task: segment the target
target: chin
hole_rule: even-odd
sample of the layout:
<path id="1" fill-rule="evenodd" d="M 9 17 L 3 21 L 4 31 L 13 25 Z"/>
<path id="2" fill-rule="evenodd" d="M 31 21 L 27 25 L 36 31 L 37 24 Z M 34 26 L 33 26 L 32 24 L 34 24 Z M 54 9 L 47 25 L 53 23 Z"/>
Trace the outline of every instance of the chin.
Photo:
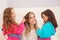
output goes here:
<path id="1" fill-rule="evenodd" d="M 32 24 L 37 24 L 35 22 Z"/>

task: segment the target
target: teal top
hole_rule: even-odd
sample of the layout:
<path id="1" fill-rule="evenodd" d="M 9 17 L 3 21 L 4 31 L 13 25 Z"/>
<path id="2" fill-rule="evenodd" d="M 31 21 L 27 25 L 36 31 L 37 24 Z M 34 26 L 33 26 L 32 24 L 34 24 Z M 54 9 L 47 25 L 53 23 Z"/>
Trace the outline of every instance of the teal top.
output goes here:
<path id="1" fill-rule="evenodd" d="M 36 34 L 41 38 L 49 38 L 53 35 L 55 35 L 55 30 L 54 25 L 50 22 L 46 22 L 42 27 L 40 30 L 39 27 L 36 31 Z"/>

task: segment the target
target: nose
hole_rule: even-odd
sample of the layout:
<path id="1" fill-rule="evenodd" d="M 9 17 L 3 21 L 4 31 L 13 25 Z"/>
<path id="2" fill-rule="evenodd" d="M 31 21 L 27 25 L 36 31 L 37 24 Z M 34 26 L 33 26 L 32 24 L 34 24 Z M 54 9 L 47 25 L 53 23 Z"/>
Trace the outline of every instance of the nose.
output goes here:
<path id="1" fill-rule="evenodd" d="M 34 21 L 37 19 L 33 18 L 33 22 Z"/>

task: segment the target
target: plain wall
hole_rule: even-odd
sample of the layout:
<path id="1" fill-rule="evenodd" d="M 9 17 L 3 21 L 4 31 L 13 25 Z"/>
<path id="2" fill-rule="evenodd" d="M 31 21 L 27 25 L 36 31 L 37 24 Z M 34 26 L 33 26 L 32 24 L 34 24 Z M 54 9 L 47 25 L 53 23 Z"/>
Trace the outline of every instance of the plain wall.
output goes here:
<path id="1" fill-rule="evenodd" d="M 52 40 L 59 40 L 60 38 L 60 19 L 59 21 L 60 15 L 60 10 L 59 12 L 60 8 L 60 0 L 44 0 L 46 1 L 42 0 L 0 0 L 0 40 L 6 40 L 7 38 L 7 36 L 4 36 L 1 29 L 2 29 L 3 17 L 3 12 L 6 7 L 13 7 L 15 9 L 16 15 L 16 20 L 18 24 L 19 24 L 24 16 L 27 12 L 31 11 L 35 13 L 38 24 L 38 26 L 40 29 L 43 23 L 43 21 L 40 14 L 41 14 L 41 12 L 47 9 L 51 9 L 54 13 L 56 17 L 58 24 L 58 26 L 57 31 L 55 36 L 51 37 Z"/>
<path id="2" fill-rule="evenodd" d="M 20 8 L 33 7 L 55 7 L 60 6 L 60 0 L 8 0 L 8 7 L 13 6 L 11 7 Z"/>

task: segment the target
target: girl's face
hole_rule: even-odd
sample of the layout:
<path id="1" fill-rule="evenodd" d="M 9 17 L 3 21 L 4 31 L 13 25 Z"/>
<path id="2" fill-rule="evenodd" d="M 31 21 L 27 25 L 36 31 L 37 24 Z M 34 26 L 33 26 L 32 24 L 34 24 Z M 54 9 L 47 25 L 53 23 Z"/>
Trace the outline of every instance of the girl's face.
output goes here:
<path id="1" fill-rule="evenodd" d="M 29 23 L 33 25 L 36 24 L 36 19 L 34 14 L 30 13 L 29 16 Z"/>
<path id="2" fill-rule="evenodd" d="M 15 14 L 14 9 L 11 9 L 11 14 L 12 14 L 11 16 L 14 20 L 15 18 Z"/>
<path id="3" fill-rule="evenodd" d="M 42 17 L 45 23 L 46 22 L 48 21 L 48 16 L 47 16 L 43 14 L 42 13 Z"/>

